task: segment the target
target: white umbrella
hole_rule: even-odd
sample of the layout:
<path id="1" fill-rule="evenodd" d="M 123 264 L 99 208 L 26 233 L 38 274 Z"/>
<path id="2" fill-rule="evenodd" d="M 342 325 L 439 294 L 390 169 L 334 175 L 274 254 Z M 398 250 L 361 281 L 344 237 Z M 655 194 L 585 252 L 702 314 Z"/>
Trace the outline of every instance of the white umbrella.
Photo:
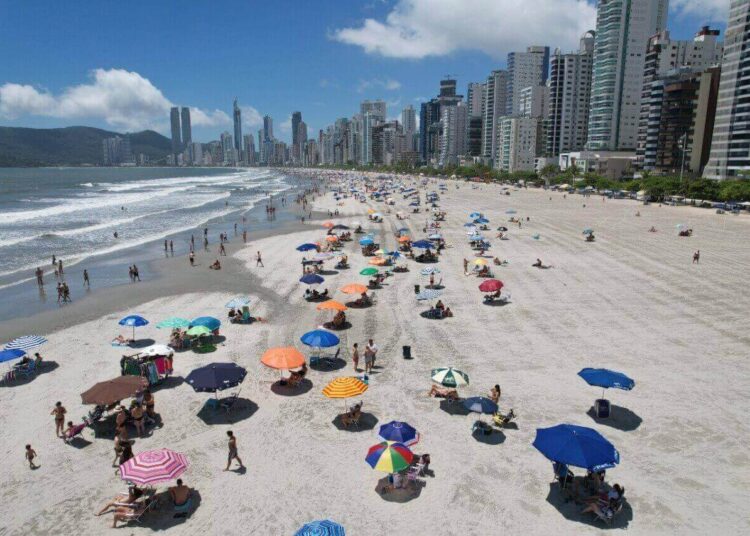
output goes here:
<path id="1" fill-rule="evenodd" d="M 170 355 L 174 353 L 174 349 L 167 345 L 161 344 L 154 344 L 140 351 L 140 353 L 149 356 L 166 356 Z"/>

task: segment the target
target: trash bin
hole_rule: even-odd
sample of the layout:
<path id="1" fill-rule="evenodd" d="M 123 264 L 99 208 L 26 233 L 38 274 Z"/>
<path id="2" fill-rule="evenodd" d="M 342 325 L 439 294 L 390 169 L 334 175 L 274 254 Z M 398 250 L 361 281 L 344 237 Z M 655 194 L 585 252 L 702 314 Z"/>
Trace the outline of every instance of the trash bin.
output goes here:
<path id="1" fill-rule="evenodd" d="M 604 399 L 597 399 L 595 402 L 595 411 L 597 418 L 601 418 L 601 419 L 610 417 L 610 404 L 608 400 Z"/>
<path id="2" fill-rule="evenodd" d="M 412 359 L 411 350 L 411 346 L 404 345 L 402 348 L 403 350 L 403 358 L 406 359 Z"/>
<path id="3" fill-rule="evenodd" d="M 420 290 L 420 285 L 414 285 L 414 290 L 415 294 L 419 294 Z"/>

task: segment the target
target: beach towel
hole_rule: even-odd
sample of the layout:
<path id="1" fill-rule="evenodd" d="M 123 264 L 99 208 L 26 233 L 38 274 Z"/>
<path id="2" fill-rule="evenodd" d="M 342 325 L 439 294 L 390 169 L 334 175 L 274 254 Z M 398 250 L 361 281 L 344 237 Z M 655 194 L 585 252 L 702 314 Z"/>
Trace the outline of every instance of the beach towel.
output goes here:
<path id="1" fill-rule="evenodd" d="M 153 363 L 149 363 L 147 370 L 148 372 L 148 379 L 150 384 L 154 384 L 158 383 L 159 379 L 159 375 L 158 375 L 156 367 Z"/>
<path id="2" fill-rule="evenodd" d="M 157 373 L 160 375 L 165 375 L 168 371 L 168 366 L 166 358 L 160 357 L 154 360 L 154 364 L 156 368 Z"/>

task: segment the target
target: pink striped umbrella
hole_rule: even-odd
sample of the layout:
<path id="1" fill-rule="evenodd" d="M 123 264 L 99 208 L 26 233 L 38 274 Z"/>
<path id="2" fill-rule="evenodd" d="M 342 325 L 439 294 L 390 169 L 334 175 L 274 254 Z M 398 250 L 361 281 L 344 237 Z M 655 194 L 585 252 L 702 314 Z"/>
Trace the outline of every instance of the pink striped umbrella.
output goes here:
<path id="1" fill-rule="evenodd" d="M 188 461 L 185 455 L 168 449 L 155 450 L 142 452 L 120 465 L 121 478 L 136 484 L 146 485 L 169 481 L 174 479 L 181 475 L 188 467 Z"/>

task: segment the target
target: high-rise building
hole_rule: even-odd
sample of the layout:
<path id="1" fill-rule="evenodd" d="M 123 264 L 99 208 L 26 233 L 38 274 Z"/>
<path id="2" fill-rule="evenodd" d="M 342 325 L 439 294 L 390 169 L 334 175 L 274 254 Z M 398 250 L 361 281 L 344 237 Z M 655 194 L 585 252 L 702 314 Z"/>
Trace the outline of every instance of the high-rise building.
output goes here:
<path id="1" fill-rule="evenodd" d="M 249 134 L 244 136 L 244 147 L 243 151 L 244 161 L 247 165 L 255 165 L 255 151 L 254 134 Z"/>
<path id="2" fill-rule="evenodd" d="M 263 139 L 264 141 L 268 140 L 272 140 L 274 136 L 273 133 L 273 121 L 271 116 L 267 115 L 263 119 Z"/>
<path id="3" fill-rule="evenodd" d="M 479 157 L 482 153 L 482 117 L 474 116 L 469 116 L 467 122 L 466 147 L 466 156 Z"/>
<path id="4" fill-rule="evenodd" d="M 636 148 L 638 124 L 641 104 L 646 50 L 649 38 L 666 28 L 669 0 L 599 0 L 597 8 L 597 25 L 594 46 L 592 84 L 587 148 L 591 150 L 632 150 Z"/>
<path id="5" fill-rule="evenodd" d="M 302 120 L 302 114 L 298 111 L 294 111 L 291 116 L 292 138 L 292 143 L 294 146 L 298 145 L 299 140 L 298 137 L 298 129 L 299 125 Z"/>
<path id="6" fill-rule="evenodd" d="M 103 166 L 113 166 L 127 164 L 133 165 L 134 161 L 131 149 L 130 139 L 127 135 L 123 137 L 119 136 L 108 138 L 102 140 L 103 154 Z"/>
<path id="7" fill-rule="evenodd" d="M 223 157 L 223 165 L 234 165 L 237 163 L 236 150 L 234 144 L 233 135 L 226 131 L 221 134 L 220 138 Z"/>
<path id="8" fill-rule="evenodd" d="M 405 144 L 404 151 L 412 152 L 417 150 L 416 141 L 417 143 L 417 133 L 418 131 L 416 121 L 416 113 L 414 107 L 408 104 L 401 112 L 401 123 L 403 131 Z"/>
<path id="9" fill-rule="evenodd" d="M 297 154 L 296 155 L 298 163 L 302 163 L 304 159 L 305 149 L 305 145 L 308 141 L 307 124 L 303 121 L 300 120 L 295 130 L 297 135 L 296 136 L 297 139 L 294 146 L 296 147 Z"/>
<path id="10" fill-rule="evenodd" d="M 180 113 L 178 107 L 172 107 L 170 113 L 171 132 L 172 154 L 176 163 L 176 155 L 182 151 L 182 146 L 180 122 Z"/>
<path id="11" fill-rule="evenodd" d="M 687 119 L 686 115 L 693 116 L 704 99 L 713 114 L 715 107 L 714 83 L 719 71 L 714 70 L 711 76 L 701 78 L 700 73 L 711 67 L 718 66 L 721 60 L 722 48 L 718 40 L 719 31 L 703 26 L 692 41 L 671 40 L 669 32 L 665 30 L 650 38 L 646 52 L 637 143 L 637 166 L 650 171 L 671 172 L 671 157 L 664 156 L 656 157 L 657 153 L 664 155 L 673 150 L 664 148 L 670 144 L 671 135 L 678 131 L 686 135 L 683 145 L 686 153 L 695 153 L 692 148 L 693 134 L 693 118 Z M 698 168 L 690 167 L 689 172 L 699 173 L 707 161 L 698 152 Z M 700 139 L 705 140 L 706 136 L 700 133 Z M 710 131 L 707 137 L 711 139 Z"/>
<path id="12" fill-rule="evenodd" d="M 504 115 L 517 115 L 520 102 L 521 92 L 526 87 L 544 86 L 548 78 L 550 51 L 548 46 L 528 46 L 526 52 L 512 52 L 508 54 L 507 60 L 508 76 L 507 89 L 508 95 Z"/>
<path id="13" fill-rule="evenodd" d="M 191 142 L 187 148 L 188 157 L 191 164 L 196 165 L 203 165 L 203 148 L 201 143 Z"/>
<path id="14" fill-rule="evenodd" d="M 363 116 L 367 113 L 370 113 L 372 118 L 385 123 L 387 115 L 386 103 L 382 100 L 377 100 L 373 101 L 369 100 L 361 101 L 360 108 L 360 112 Z"/>
<path id="15" fill-rule="evenodd" d="M 192 141 L 191 118 L 190 113 L 190 109 L 187 107 L 181 107 L 181 130 L 182 138 L 181 142 L 183 147 L 188 147 Z"/>
<path id="16" fill-rule="evenodd" d="M 521 90 L 519 96 L 519 109 L 513 114 L 518 116 L 543 118 L 547 115 L 549 107 L 549 86 L 530 86 Z"/>
<path id="17" fill-rule="evenodd" d="M 525 117 L 506 117 L 499 118 L 498 127 L 498 140 L 497 144 L 498 150 L 495 167 L 500 170 L 512 173 L 520 171 L 534 171 L 536 158 L 539 145 L 539 137 L 541 121 L 537 118 Z"/>
<path id="18" fill-rule="evenodd" d="M 497 132 L 497 124 L 498 118 L 506 115 L 506 111 L 509 101 L 508 85 L 509 76 L 507 71 L 503 70 L 495 70 L 490 73 L 484 86 L 482 109 L 483 113 L 482 155 L 485 160 L 492 161 L 496 154 Z"/>
<path id="19" fill-rule="evenodd" d="M 563 152 L 580 151 L 585 147 L 587 139 L 594 43 L 594 31 L 589 31 L 581 38 L 578 53 L 562 54 L 558 48 L 551 58 L 549 86 L 549 108 L 545 123 L 546 137 L 545 153 L 551 157 L 556 156 Z"/>
<path id="20" fill-rule="evenodd" d="M 483 110 L 482 108 L 486 83 L 468 83 L 466 102 L 467 106 L 467 112 L 469 117 L 483 117 Z"/>
<path id="21" fill-rule="evenodd" d="M 436 131 L 435 125 L 439 124 L 440 118 L 440 103 L 438 99 L 432 99 L 421 104 L 420 115 L 420 126 L 419 149 L 421 163 L 430 164 L 438 150 Z"/>
<path id="22" fill-rule="evenodd" d="M 441 108 L 442 135 L 440 139 L 440 148 L 439 165 L 442 166 L 454 164 L 458 164 L 460 157 L 465 155 L 466 151 L 466 137 L 468 114 L 468 110 L 466 104 L 461 101 L 455 105 L 443 106 Z"/>
<path id="23" fill-rule="evenodd" d="M 233 115 L 234 137 L 234 149 L 235 149 L 238 161 L 242 161 L 242 144 L 243 140 L 242 136 L 241 113 L 240 106 L 239 108 L 237 98 L 235 98 L 233 104 Z"/>
<path id="24" fill-rule="evenodd" d="M 262 165 L 267 164 L 267 158 L 265 152 L 265 147 L 263 139 L 263 129 L 259 129 L 258 132 L 258 163 Z"/>
<path id="25" fill-rule="evenodd" d="M 750 65 L 747 60 L 750 37 L 750 0 L 731 0 L 729 15 L 724 42 L 724 51 L 716 114 L 709 160 L 704 172 L 705 177 L 717 179 L 737 178 L 750 169 L 750 138 L 747 134 L 750 128 Z"/>

